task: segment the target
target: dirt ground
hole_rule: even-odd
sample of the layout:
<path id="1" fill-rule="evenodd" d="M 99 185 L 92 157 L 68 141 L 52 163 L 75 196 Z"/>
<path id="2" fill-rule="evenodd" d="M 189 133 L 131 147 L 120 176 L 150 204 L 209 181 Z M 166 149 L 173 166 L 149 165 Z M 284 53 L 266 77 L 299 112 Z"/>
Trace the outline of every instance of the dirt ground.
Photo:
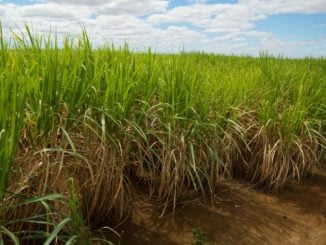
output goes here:
<path id="1" fill-rule="evenodd" d="M 289 184 L 277 194 L 267 194 L 254 189 L 243 183 L 223 182 L 215 198 L 214 205 L 205 205 L 198 200 L 182 204 L 175 215 L 167 214 L 161 218 L 159 210 L 140 198 L 135 207 L 134 213 L 130 220 L 119 228 L 120 238 L 116 240 L 116 244 L 172 244 L 240 244 L 293 244 L 326 245 L 326 170 L 321 170 L 314 175 L 303 180 L 300 184 L 295 182 Z"/>

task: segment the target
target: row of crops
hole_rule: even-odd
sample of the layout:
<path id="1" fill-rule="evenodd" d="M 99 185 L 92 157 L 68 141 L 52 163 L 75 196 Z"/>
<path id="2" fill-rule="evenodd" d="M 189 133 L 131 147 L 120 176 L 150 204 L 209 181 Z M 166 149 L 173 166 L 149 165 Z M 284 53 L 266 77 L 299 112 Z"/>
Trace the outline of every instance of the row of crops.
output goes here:
<path id="1" fill-rule="evenodd" d="M 133 198 L 139 191 L 161 206 L 162 213 L 169 209 L 175 210 L 179 201 L 186 199 L 188 194 L 195 192 L 207 201 L 213 197 L 221 179 L 229 178 L 245 180 L 267 191 L 279 190 L 289 179 L 299 179 L 313 172 L 325 162 L 326 132 L 326 62 L 325 58 L 289 59 L 272 57 L 262 53 L 260 58 L 228 56 L 198 53 L 160 54 L 132 52 L 127 46 L 115 47 L 110 45 L 94 48 L 85 32 L 78 40 L 67 37 L 61 44 L 56 40 L 56 36 L 33 35 L 27 27 L 25 35 L 13 35 L 9 41 L 0 35 L 0 244 L 8 242 L 34 244 L 79 243 L 92 244 L 96 240 L 89 231 L 105 226 L 113 227 L 125 219 L 132 211 Z"/>

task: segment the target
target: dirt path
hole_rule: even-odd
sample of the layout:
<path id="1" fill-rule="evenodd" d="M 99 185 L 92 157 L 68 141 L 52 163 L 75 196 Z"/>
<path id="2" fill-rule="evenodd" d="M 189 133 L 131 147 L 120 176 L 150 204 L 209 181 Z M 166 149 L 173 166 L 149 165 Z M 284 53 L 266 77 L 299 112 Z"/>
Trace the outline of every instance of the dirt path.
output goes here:
<path id="1" fill-rule="evenodd" d="M 239 183 L 223 183 L 217 194 L 214 207 L 201 204 L 199 201 L 183 204 L 175 216 L 167 215 L 159 219 L 160 213 L 146 202 L 139 201 L 132 217 L 121 229 L 120 244 L 229 244 L 299 244 L 326 245 L 326 171 L 320 171 L 315 176 L 305 179 L 301 184 L 295 183 L 288 184 L 279 194 L 266 194 Z"/>

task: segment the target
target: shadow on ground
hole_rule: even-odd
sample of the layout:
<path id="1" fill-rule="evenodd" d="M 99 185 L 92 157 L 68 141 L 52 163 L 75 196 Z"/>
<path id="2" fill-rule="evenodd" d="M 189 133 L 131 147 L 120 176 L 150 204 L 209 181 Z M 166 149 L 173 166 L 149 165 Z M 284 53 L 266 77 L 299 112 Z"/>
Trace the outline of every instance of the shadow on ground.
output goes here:
<path id="1" fill-rule="evenodd" d="M 120 228 L 121 237 L 115 244 L 192 244 L 196 241 L 206 241 L 206 244 L 287 244 L 309 244 L 322 245 L 326 244 L 326 170 L 297 183 L 290 183 L 281 191 L 277 194 L 267 194 L 249 187 L 244 184 L 232 182 L 223 182 L 217 192 L 215 198 L 214 205 L 205 205 L 198 201 L 183 204 L 175 215 L 168 214 L 161 218 L 159 210 L 144 200 L 139 200 L 135 208 L 132 218 Z M 204 235 L 199 239 L 194 235 L 193 231 L 199 231 Z"/>

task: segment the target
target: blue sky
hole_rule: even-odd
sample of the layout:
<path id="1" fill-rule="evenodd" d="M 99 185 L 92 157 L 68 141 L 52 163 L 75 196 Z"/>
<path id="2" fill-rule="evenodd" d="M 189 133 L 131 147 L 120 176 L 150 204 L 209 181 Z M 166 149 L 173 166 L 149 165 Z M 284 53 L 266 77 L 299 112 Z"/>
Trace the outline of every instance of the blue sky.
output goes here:
<path id="1" fill-rule="evenodd" d="M 18 0 L 12 1 L 0 0 L 0 18 L 6 38 L 10 36 L 11 31 L 19 32 L 26 22 L 33 27 L 33 31 L 42 33 L 57 32 L 59 36 L 71 35 L 78 36 L 82 28 L 86 28 L 91 36 L 94 45 L 100 45 L 106 42 L 122 43 L 126 41 L 135 49 L 140 50 L 150 46 L 157 52 L 177 52 L 181 50 L 193 51 L 193 50 L 227 54 L 258 55 L 263 50 L 275 55 L 294 57 L 314 56 L 315 57 L 326 56 L 326 4 L 325 0 L 227 0 L 113 0 L 109 1 L 99 0 Z"/>

